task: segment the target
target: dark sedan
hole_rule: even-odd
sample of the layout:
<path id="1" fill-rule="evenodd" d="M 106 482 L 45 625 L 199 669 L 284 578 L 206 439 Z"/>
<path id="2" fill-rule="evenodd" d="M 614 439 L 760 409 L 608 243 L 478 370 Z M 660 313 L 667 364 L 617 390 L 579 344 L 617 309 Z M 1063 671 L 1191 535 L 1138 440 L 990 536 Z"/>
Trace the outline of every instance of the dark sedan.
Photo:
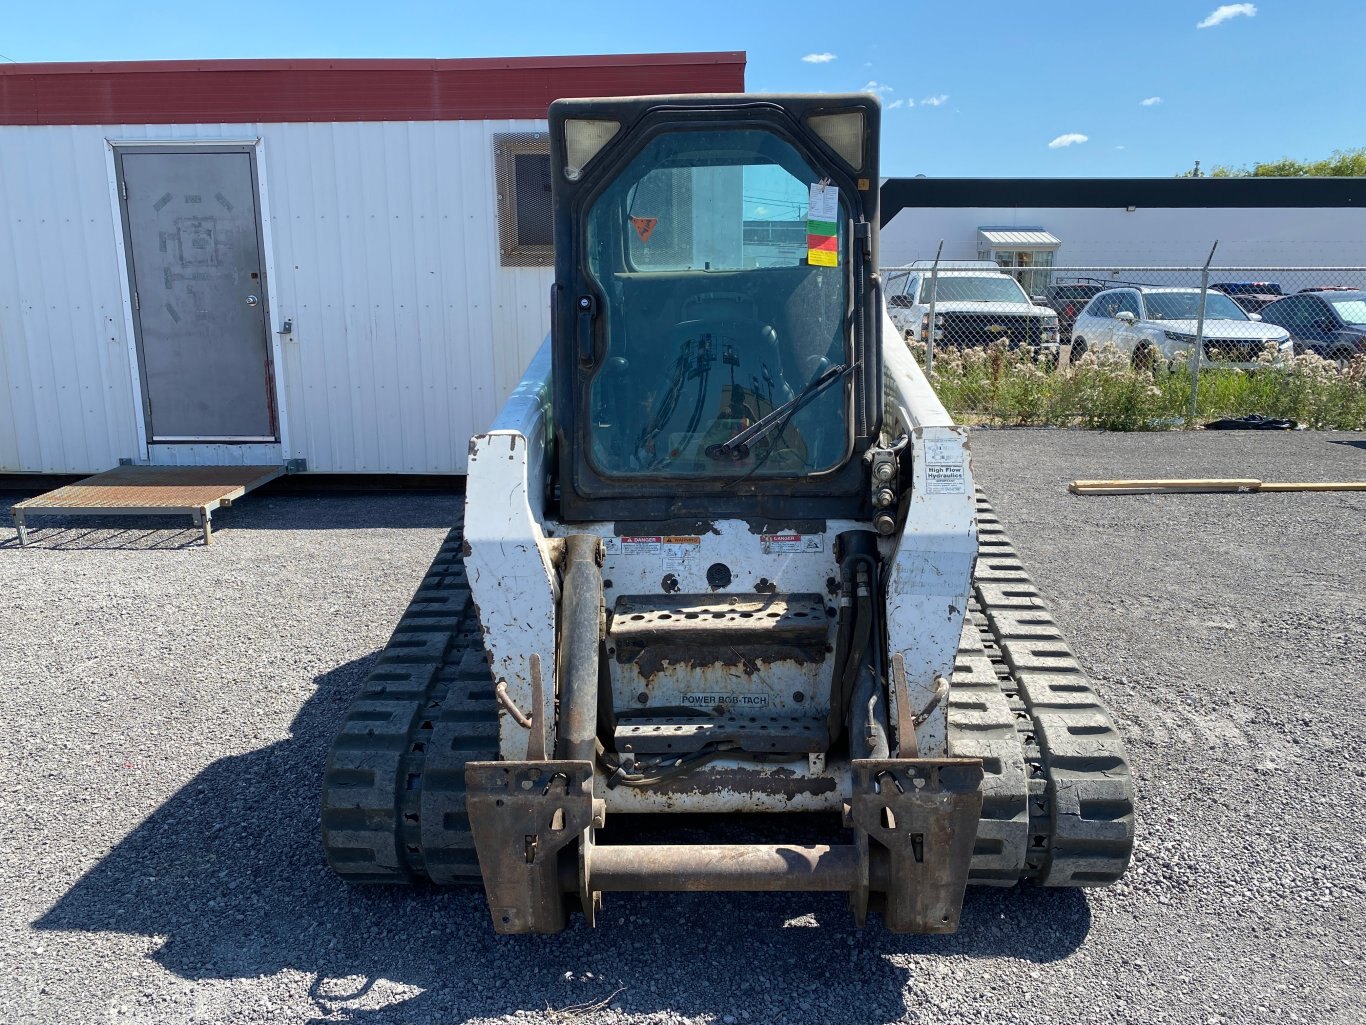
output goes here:
<path id="1" fill-rule="evenodd" d="M 1366 291 L 1335 291 L 1300 293 L 1283 298 L 1260 310 L 1262 320 L 1285 328 L 1290 332 L 1296 355 L 1312 352 L 1329 360 L 1349 359 L 1366 352 Z"/>

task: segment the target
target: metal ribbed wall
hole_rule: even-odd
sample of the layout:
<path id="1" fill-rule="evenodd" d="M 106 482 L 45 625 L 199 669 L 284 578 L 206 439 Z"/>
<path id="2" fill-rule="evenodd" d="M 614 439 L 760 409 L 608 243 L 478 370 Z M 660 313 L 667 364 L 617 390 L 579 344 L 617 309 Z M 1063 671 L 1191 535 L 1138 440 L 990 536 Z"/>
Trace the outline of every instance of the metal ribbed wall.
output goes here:
<path id="1" fill-rule="evenodd" d="M 0 128 L 0 388 L 0 471 L 67 472 L 110 468 L 122 456 L 137 455 L 134 390 L 130 372 L 103 135 L 97 129 L 58 127 Z"/>
<path id="2" fill-rule="evenodd" d="M 107 142 L 259 139 L 271 261 L 272 328 L 292 319 L 294 332 L 279 342 L 285 459 L 306 459 L 309 471 L 404 473 L 464 472 L 469 438 L 489 424 L 548 330 L 549 269 L 500 267 L 497 242 L 493 136 L 501 132 L 544 130 L 542 121 L 496 121 L 154 126 L 0 127 L 0 471 L 82 472 L 106 469 L 123 457 L 140 457 L 137 428 L 140 405 L 129 361 L 115 215 L 109 192 Z"/>

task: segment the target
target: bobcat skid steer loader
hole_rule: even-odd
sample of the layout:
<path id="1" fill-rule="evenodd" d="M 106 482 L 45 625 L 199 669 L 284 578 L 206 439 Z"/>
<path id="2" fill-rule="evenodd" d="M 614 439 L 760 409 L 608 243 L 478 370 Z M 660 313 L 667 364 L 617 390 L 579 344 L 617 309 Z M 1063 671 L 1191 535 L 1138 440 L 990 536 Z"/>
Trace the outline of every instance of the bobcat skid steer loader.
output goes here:
<path id="1" fill-rule="evenodd" d="M 957 929 L 966 884 L 1096 886 L 1119 879 L 1132 853 L 1133 791 L 1122 742 L 973 479 L 966 444 L 885 315 L 877 273 L 879 104 L 869 95 L 726 96 L 564 100 L 550 107 L 555 263 L 552 333 L 489 431 L 472 439 L 463 530 L 453 530 L 346 718 L 326 766 L 321 829 L 329 864 L 348 880 L 483 885 L 497 932 L 557 932 L 576 909 L 591 923 L 609 891 L 792 890 L 846 892 L 857 923 L 873 908 L 889 931 L 940 933 Z M 647 843 L 613 824 L 705 812 L 717 843 Z M 758 813 L 786 843 L 725 843 L 727 816 Z M 830 844 L 800 834 L 812 813 L 828 817 Z"/>

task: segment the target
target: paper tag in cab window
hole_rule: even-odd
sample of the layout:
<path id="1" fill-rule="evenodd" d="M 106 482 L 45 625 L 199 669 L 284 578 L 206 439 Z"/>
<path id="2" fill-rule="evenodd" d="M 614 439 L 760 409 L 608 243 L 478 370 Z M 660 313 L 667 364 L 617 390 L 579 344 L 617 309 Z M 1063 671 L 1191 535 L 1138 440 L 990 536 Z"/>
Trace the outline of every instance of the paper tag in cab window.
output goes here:
<path id="1" fill-rule="evenodd" d="M 838 267 L 838 187 L 824 182 L 810 184 L 807 233 L 808 237 L 808 265 Z"/>

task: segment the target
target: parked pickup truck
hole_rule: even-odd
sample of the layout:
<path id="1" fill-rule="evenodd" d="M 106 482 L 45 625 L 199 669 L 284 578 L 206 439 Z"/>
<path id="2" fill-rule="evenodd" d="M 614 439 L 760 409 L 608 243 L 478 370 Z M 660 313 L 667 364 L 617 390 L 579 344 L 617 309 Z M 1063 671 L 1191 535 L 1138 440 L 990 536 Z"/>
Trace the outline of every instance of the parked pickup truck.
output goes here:
<path id="1" fill-rule="evenodd" d="M 933 335 L 936 347 L 978 347 L 1000 342 L 1012 349 L 1028 347 L 1037 355 L 1056 361 L 1058 350 L 1058 316 L 1053 310 L 1036 304 L 1014 278 L 992 261 L 941 261 L 935 274 L 932 261 L 917 261 L 902 278 L 889 281 L 888 305 L 890 317 L 906 339 L 925 342 L 930 338 L 930 310 L 933 297 L 935 327 Z"/>

